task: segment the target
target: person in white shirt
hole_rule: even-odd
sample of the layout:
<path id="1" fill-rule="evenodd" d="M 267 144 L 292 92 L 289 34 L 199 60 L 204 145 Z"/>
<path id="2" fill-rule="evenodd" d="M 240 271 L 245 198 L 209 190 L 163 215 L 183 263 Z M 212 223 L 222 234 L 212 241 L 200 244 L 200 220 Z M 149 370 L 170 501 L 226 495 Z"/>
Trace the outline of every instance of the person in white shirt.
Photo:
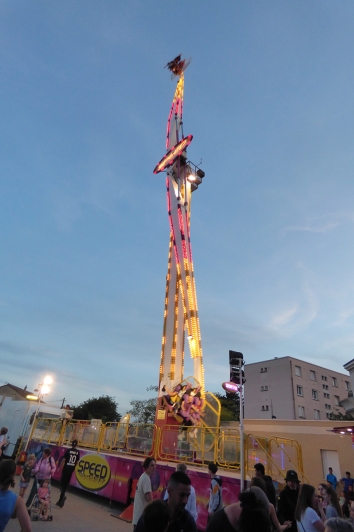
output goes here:
<path id="1" fill-rule="evenodd" d="M 147 457 L 143 463 L 144 473 L 140 477 L 137 484 L 135 496 L 134 500 L 133 517 L 133 522 L 134 529 L 147 504 L 152 501 L 152 491 L 151 482 L 150 478 L 154 472 L 156 467 L 156 460 L 152 457 Z"/>
<path id="2" fill-rule="evenodd" d="M 9 442 L 7 439 L 8 428 L 6 427 L 2 427 L 0 430 L 0 459 L 4 458 L 3 453 L 3 452 L 8 444 Z"/>
<path id="3" fill-rule="evenodd" d="M 196 504 L 196 497 L 195 490 L 193 486 L 191 486 L 191 491 L 186 505 L 185 508 L 191 514 L 195 521 L 196 523 L 198 516 L 198 512 Z M 176 471 L 180 471 L 186 474 L 187 472 L 187 468 L 186 464 L 182 463 L 176 465 Z M 168 500 L 168 494 L 167 489 L 164 496 L 164 500 Z"/>
<path id="4" fill-rule="evenodd" d="M 324 532 L 325 528 L 324 523 L 325 519 L 321 519 L 317 512 L 320 503 L 319 502 L 315 487 L 304 483 L 300 488 L 295 514 L 295 519 L 297 523 L 298 532 Z"/>

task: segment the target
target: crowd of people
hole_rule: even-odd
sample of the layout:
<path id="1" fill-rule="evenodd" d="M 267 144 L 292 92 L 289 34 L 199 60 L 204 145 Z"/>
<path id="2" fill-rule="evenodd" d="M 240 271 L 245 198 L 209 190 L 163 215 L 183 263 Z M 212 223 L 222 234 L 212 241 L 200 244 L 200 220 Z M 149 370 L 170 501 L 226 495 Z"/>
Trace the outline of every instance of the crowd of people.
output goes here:
<path id="1" fill-rule="evenodd" d="M 296 471 L 288 470 L 285 477 L 285 486 L 277 497 L 272 478 L 265 474 L 264 464 L 258 463 L 254 465 L 254 476 L 246 489 L 239 496 L 239 502 L 223 507 L 222 480 L 218 473 L 218 465 L 211 462 L 207 467 L 210 478 L 210 496 L 207 504 L 208 518 L 206 532 L 325 532 L 354 532 L 354 482 L 349 471 L 339 482 L 330 467 L 325 482 L 319 484 L 318 489 L 308 484 L 300 484 Z M 134 532 L 197 532 L 198 511 L 195 490 L 187 473 L 187 465 L 183 463 L 177 465 L 175 472 L 171 474 L 163 499 L 153 500 L 151 478 L 156 468 L 156 460 L 152 457 L 147 457 L 143 463 L 144 471 L 137 483 L 134 501 L 133 524 Z M 53 459 L 49 448 L 45 448 L 39 458 L 30 453 L 20 475 L 19 496 L 9 489 L 15 485 L 14 480 L 16 468 L 15 462 L 10 459 L 0 460 L 0 532 L 3 532 L 10 518 L 17 517 L 23 532 L 31 532 L 31 523 L 28 512 L 34 497 L 38 498 L 40 519 L 47 520 L 50 500 L 50 480 L 56 469 L 56 465 Z M 62 509 L 66 498 L 65 493 L 80 456 L 77 446 L 77 441 L 73 439 L 71 448 L 66 451 L 60 465 L 62 470 L 60 498 L 56 504 Z M 34 481 L 25 505 L 24 498 L 32 477 Z M 340 483 L 343 488 L 338 497 Z"/>
<path id="2" fill-rule="evenodd" d="M 29 454 L 20 474 L 19 489 L 18 495 L 8 488 L 15 487 L 16 462 L 11 459 L 5 459 L 3 455 L 0 456 L 0 532 L 4 531 L 7 524 L 11 517 L 18 519 L 21 527 L 21 532 L 31 532 L 30 512 L 35 498 L 37 503 L 38 519 L 43 521 L 52 520 L 48 513 L 51 504 L 50 491 L 50 483 L 57 466 L 49 448 L 45 448 L 37 458 L 34 454 Z M 61 461 L 60 497 L 56 505 L 63 508 L 66 498 L 66 491 L 73 473 L 79 461 L 80 453 L 76 448 L 78 444 L 77 440 L 72 440 L 71 449 L 67 449 Z M 24 499 L 28 486 L 33 478 L 33 483 L 26 504 Z M 5 440 L 6 432 L 1 429 L 0 451 Z"/>
<path id="3" fill-rule="evenodd" d="M 239 494 L 239 502 L 223 507 L 221 479 L 217 474 L 218 469 L 216 463 L 209 463 L 208 470 L 211 478 L 210 495 L 208 505 L 208 520 L 206 532 L 296 532 L 354 532 L 354 508 L 351 504 L 354 481 L 348 471 L 341 481 L 344 487 L 339 498 L 336 490 L 338 483 L 330 467 L 326 482 L 319 485 L 318 489 L 308 484 L 300 484 L 296 471 L 288 470 L 285 479 L 286 485 L 277 498 L 273 481 L 266 473 L 262 463 L 255 464 L 255 474 L 250 483 L 250 487 Z M 179 464 L 176 471 L 171 475 L 164 500 L 152 500 L 152 491 L 150 478 L 156 466 L 154 459 L 150 458 L 144 461 L 145 471 L 139 480 L 137 491 L 139 499 L 136 507 L 134 503 L 134 532 L 196 532 L 197 528 L 196 523 L 198 515 L 194 491 L 185 464 Z"/>

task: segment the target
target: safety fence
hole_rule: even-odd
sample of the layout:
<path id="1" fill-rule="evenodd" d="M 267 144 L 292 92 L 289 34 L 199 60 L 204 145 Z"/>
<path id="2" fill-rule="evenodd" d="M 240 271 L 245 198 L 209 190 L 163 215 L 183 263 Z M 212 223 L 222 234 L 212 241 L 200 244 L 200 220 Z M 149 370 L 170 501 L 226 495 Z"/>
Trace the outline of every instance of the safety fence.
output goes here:
<path id="1" fill-rule="evenodd" d="M 128 415 L 119 422 L 109 422 L 105 424 L 98 420 L 84 421 L 76 420 L 36 419 L 30 439 L 50 444 L 69 445 L 73 439 L 78 440 L 78 446 L 99 452 L 117 454 L 128 453 L 134 456 L 147 456 L 152 455 L 158 460 L 172 462 L 184 462 L 189 465 L 204 466 L 211 461 L 218 463 L 221 468 L 238 471 L 240 467 L 240 432 L 237 428 L 212 427 L 204 426 L 199 428 L 170 425 L 159 427 L 153 424 L 131 424 Z M 303 470 L 301 446 L 295 440 L 273 437 L 265 438 L 244 433 L 245 472 L 248 477 L 253 477 L 255 463 L 260 462 L 264 464 L 267 473 L 274 479 L 283 482 L 287 469 L 295 469 L 302 481 L 308 482 Z"/>

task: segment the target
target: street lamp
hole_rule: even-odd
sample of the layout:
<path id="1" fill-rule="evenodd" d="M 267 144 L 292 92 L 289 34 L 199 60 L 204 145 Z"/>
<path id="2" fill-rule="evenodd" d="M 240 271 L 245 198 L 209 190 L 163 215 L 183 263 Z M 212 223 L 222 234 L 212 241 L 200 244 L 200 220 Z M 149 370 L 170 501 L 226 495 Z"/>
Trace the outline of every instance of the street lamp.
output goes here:
<path id="1" fill-rule="evenodd" d="M 38 396 L 32 395 L 30 394 L 26 396 L 27 399 L 32 400 L 38 401 L 37 408 L 33 419 L 31 432 L 27 440 L 26 445 L 24 451 L 26 451 L 30 440 L 32 438 L 35 426 L 35 423 L 38 416 L 41 401 L 43 400 L 43 396 L 48 394 L 50 391 L 50 385 L 52 384 L 53 380 L 51 376 L 47 375 L 43 380 L 43 382 L 39 384 L 37 389 L 33 390 L 38 393 Z"/>

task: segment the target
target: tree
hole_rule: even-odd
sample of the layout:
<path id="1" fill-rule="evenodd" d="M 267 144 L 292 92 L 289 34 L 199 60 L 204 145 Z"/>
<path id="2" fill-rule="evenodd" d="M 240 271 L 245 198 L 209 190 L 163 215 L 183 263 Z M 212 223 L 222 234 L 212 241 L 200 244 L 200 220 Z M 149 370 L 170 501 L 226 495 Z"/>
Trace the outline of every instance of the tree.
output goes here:
<path id="1" fill-rule="evenodd" d="M 214 394 L 219 400 L 221 404 L 221 414 L 220 421 L 225 422 L 235 421 L 239 421 L 239 398 L 238 394 L 230 393 L 225 391 L 225 395 L 221 395 L 219 392 L 214 392 Z"/>
<path id="2" fill-rule="evenodd" d="M 96 398 L 91 398 L 87 400 L 79 405 L 73 407 L 73 415 L 74 419 L 82 420 L 101 419 L 103 423 L 110 421 L 118 421 L 121 419 L 121 415 L 118 412 L 118 403 L 116 402 L 114 397 L 110 397 L 107 395 Z"/>
<path id="3" fill-rule="evenodd" d="M 335 408 L 333 409 L 336 410 L 337 413 L 335 413 L 331 412 L 328 419 L 333 420 L 351 421 L 354 420 L 354 418 L 350 413 L 346 413 L 344 414 L 339 411 L 339 409 Z"/>
<path id="4" fill-rule="evenodd" d="M 144 400 L 134 400 L 130 402 L 132 409 L 128 411 L 132 419 L 132 421 L 136 423 L 153 424 L 155 420 L 155 416 L 157 403 L 157 397 Z M 148 391 L 158 391 L 158 386 L 151 386 L 145 389 Z"/>

